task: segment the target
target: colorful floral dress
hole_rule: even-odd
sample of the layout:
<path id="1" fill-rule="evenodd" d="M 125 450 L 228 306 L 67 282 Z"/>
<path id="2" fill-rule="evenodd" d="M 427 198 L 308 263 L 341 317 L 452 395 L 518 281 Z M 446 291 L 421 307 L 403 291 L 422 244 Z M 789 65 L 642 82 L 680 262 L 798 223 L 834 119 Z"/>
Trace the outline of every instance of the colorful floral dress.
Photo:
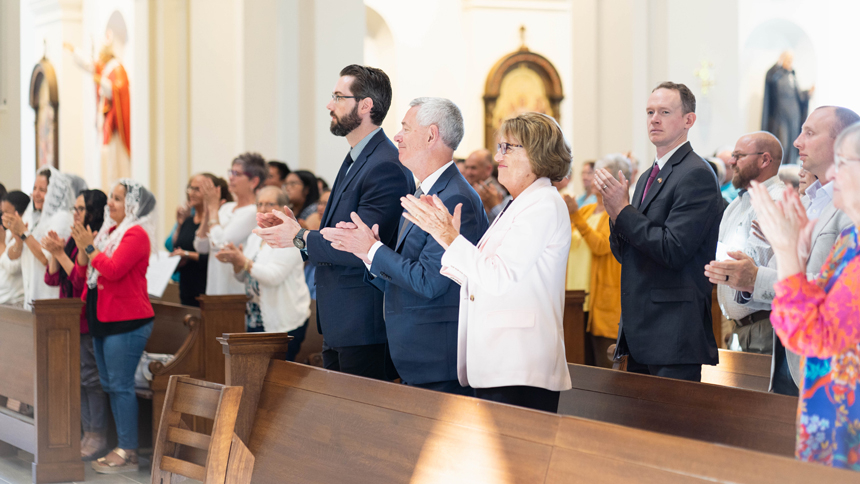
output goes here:
<path id="1" fill-rule="evenodd" d="M 803 375 L 798 412 L 796 457 L 801 460 L 860 471 L 860 404 L 857 400 L 857 387 L 860 380 L 860 263 L 857 228 L 852 227 L 842 232 L 816 280 L 809 281 L 800 273 L 779 281 L 775 286 L 776 296 L 771 317 L 774 329 L 786 347 L 804 356 Z"/>

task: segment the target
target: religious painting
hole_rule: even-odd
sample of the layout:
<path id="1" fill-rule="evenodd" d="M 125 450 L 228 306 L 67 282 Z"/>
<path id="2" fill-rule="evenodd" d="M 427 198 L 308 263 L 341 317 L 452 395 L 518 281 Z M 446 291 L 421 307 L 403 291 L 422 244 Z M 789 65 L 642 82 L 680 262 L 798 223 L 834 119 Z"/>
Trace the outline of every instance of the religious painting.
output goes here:
<path id="1" fill-rule="evenodd" d="M 494 152 L 496 140 L 496 132 L 504 120 L 524 112 L 532 111 L 547 114 L 559 121 L 560 103 L 563 98 L 560 78 L 554 66 L 544 57 L 530 51 L 524 44 L 519 50 L 500 59 L 491 70 L 487 79 L 484 98 L 485 108 L 485 147 Z"/>
<path id="2" fill-rule="evenodd" d="M 58 136 L 58 92 L 56 75 L 53 66 L 44 56 L 35 67 L 31 76 L 29 95 L 29 103 L 35 112 L 35 123 L 36 165 L 38 169 L 48 165 L 59 169 Z"/>

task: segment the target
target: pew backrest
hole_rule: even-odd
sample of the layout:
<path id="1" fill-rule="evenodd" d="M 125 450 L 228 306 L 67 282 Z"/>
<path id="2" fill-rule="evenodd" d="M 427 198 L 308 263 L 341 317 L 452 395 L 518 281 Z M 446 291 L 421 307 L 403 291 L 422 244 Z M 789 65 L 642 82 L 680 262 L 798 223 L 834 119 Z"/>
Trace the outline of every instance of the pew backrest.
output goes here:
<path id="1" fill-rule="evenodd" d="M 794 459 L 579 418 L 570 417 L 352 376 L 294 363 L 258 357 L 266 352 L 277 355 L 286 349 L 286 337 L 278 344 L 274 335 L 264 335 L 257 352 L 252 342 L 256 335 L 226 335 L 222 340 L 227 358 L 228 384 L 245 384 L 237 428 L 244 412 L 252 423 L 245 438 L 256 459 L 254 482 L 358 483 L 363 482 L 409 483 L 544 482 L 773 482 L 786 481 L 833 482 L 854 477 L 850 472 L 798 462 Z"/>
<path id="2" fill-rule="evenodd" d="M 719 364 L 714 366 L 708 365 L 702 365 L 702 382 L 731 387 L 767 392 L 770 379 L 771 355 L 759 354 L 719 349 Z"/>
<path id="3" fill-rule="evenodd" d="M 797 399 L 781 395 L 631 373 L 581 365 L 568 365 L 573 388 L 562 393 L 559 405 L 559 413 L 695 439 L 781 455 L 793 456 Z"/>

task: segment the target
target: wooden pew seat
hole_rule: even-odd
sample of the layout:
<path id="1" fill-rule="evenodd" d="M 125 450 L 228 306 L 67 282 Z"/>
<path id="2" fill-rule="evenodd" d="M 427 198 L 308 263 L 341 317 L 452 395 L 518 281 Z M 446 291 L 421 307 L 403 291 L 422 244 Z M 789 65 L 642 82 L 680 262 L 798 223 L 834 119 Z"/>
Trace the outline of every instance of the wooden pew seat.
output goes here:
<path id="1" fill-rule="evenodd" d="M 633 427 L 657 432 L 786 456 L 794 456 L 795 422 L 798 402 L 796 398 L 775 394 L 694 382 L 690 382 L 580 365 L 569 364 L 573 389 L 561 393 L 559 413 Z"/>
<path id="2" fill-rule="evenodd" d="M 803 463 L 789 458 L 569 416 L 564 416 L 362 378 L 278 360 L 286 349 L 286 335 L 226 335 L 221 339 L 227 358 L 227 384 L 244 386 L 235 432 L 255 455 L 254 483 L 300 482 L 305 483 L 474 483 L 651 482 L 655 483 L 724 482 L 837 482 L 858 478 L 851 472 Z"/>

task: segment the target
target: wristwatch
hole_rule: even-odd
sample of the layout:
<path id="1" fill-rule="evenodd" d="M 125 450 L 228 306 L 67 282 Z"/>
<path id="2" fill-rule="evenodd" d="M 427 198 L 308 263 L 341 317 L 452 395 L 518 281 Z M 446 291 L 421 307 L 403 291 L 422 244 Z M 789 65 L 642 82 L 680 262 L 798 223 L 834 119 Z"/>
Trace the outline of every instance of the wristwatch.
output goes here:
<path id="1" fill-rule="evenodd" d="M 85 251 L 87 255 L 88 255 L 92 254 L 95 250 L 95 247 L 91 244 L 85 248 Z"/>
<path id="2" fill-rule="evenodd" d="M 306 244 L 303 237 L 304 233 L 307 232 L 307 229 L 301 228 L 293 240 L 293 244 L 300 250 L 306 249 Z"/>
<path id="3" fill-rule="evenodd" d="M 25 230 L 20 237 L 22 241 L 26 241 L 27 238 L 31 235 L 29 231 Z"/>

